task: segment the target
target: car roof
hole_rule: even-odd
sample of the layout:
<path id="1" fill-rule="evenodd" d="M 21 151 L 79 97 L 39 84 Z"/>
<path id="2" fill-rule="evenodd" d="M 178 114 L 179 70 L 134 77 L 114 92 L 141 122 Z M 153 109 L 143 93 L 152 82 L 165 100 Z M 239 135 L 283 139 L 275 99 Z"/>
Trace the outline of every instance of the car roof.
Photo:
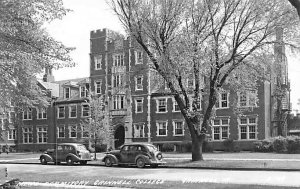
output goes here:
<path id="1" fill-rule="evenodd" d="M 122 145 L 136 145 L 149 146 L 149 145 L 152 146 L 154 145 L 150 143 L 134 142 L 132 143 L 126 143 Z"/>
<path id="2" fill-rule="evenodd" d="M 78 143 L 59 143 L 56 145 L 68 145 L 75 146 L 82 145 L 84 144 Z"/>

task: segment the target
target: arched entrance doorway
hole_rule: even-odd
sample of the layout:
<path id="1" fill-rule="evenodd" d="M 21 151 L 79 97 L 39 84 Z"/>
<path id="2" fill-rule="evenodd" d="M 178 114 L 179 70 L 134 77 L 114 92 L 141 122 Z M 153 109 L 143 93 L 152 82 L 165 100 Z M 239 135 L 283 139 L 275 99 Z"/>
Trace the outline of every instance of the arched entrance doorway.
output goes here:
<path id="1" fill-rule="evenodd" d="M 117 148 L 124 144 L 125 138 L 125 130 L 124 126 L 121 125 L 117 126 L 117 127 L 115 131 L 114 137 L 115 141 L 114 144 L 115 148 Z"/>

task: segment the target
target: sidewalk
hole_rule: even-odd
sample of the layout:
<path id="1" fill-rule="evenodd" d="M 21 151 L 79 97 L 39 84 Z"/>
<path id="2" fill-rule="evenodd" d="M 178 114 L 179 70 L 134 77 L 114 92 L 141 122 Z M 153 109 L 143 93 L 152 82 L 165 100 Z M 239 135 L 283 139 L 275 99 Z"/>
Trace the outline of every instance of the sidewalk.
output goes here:
<path id="1" fill-rule="evenodd" d="M 203 169 L 222 169 L 245 170 L 273 170 L 296 171 L 300 171 L 300 154 L 285 154 L 265 153 L 243 152 L 238 153 L 203 153 L 204 161 L 191 162 L 191 153 L 163 153 L 164 158 L 167 163 L 160 167 L 173 168 L 190 168 L 194 169 L 198 168 Z M 29 164 L 38 164 L 40 154 L 27 153 L 15 153 L 17 154 L 10 153 L 12 154 L 4 155 L 0 156 L 0 164 L 16 164 L 20 163 Z M 88 162 L 88 165 L 99 165 L 104 166 L 104 163 L 101 161 L 105 154 L 103 153 L 97 153 L 97 160 L 92 161 Z"/>

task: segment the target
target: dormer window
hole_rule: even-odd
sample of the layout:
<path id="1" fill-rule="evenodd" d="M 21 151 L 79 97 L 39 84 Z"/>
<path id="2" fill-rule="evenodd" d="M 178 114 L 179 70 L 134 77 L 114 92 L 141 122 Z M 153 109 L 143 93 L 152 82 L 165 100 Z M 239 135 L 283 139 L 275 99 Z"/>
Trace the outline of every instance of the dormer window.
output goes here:
<path id="1" fill-rule="evenodd" d="M 66 99 L 70 98 L 70 88 L 69 87 L 64 89 L 65 94 L 64 95 Z"/>
<path id="2" fill-rule="evenodd" d="M 80 86 L 80 97 L 82 98 L 87 97 L 87 90 L 86 86 Z"/>

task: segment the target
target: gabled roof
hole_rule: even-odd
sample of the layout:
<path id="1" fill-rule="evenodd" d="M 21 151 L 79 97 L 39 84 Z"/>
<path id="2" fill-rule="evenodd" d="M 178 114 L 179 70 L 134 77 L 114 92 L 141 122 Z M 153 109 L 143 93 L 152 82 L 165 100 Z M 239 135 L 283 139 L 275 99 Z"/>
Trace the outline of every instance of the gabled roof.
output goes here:
<path id="1" fill-rule="evenodd" d="M 50 90 L 51 92 L 51 96 L 54 97 L 59 97 L 59 84 L 55 83 L 49 82 L 38 81 L 42 87 L 46 90 Z"/>

